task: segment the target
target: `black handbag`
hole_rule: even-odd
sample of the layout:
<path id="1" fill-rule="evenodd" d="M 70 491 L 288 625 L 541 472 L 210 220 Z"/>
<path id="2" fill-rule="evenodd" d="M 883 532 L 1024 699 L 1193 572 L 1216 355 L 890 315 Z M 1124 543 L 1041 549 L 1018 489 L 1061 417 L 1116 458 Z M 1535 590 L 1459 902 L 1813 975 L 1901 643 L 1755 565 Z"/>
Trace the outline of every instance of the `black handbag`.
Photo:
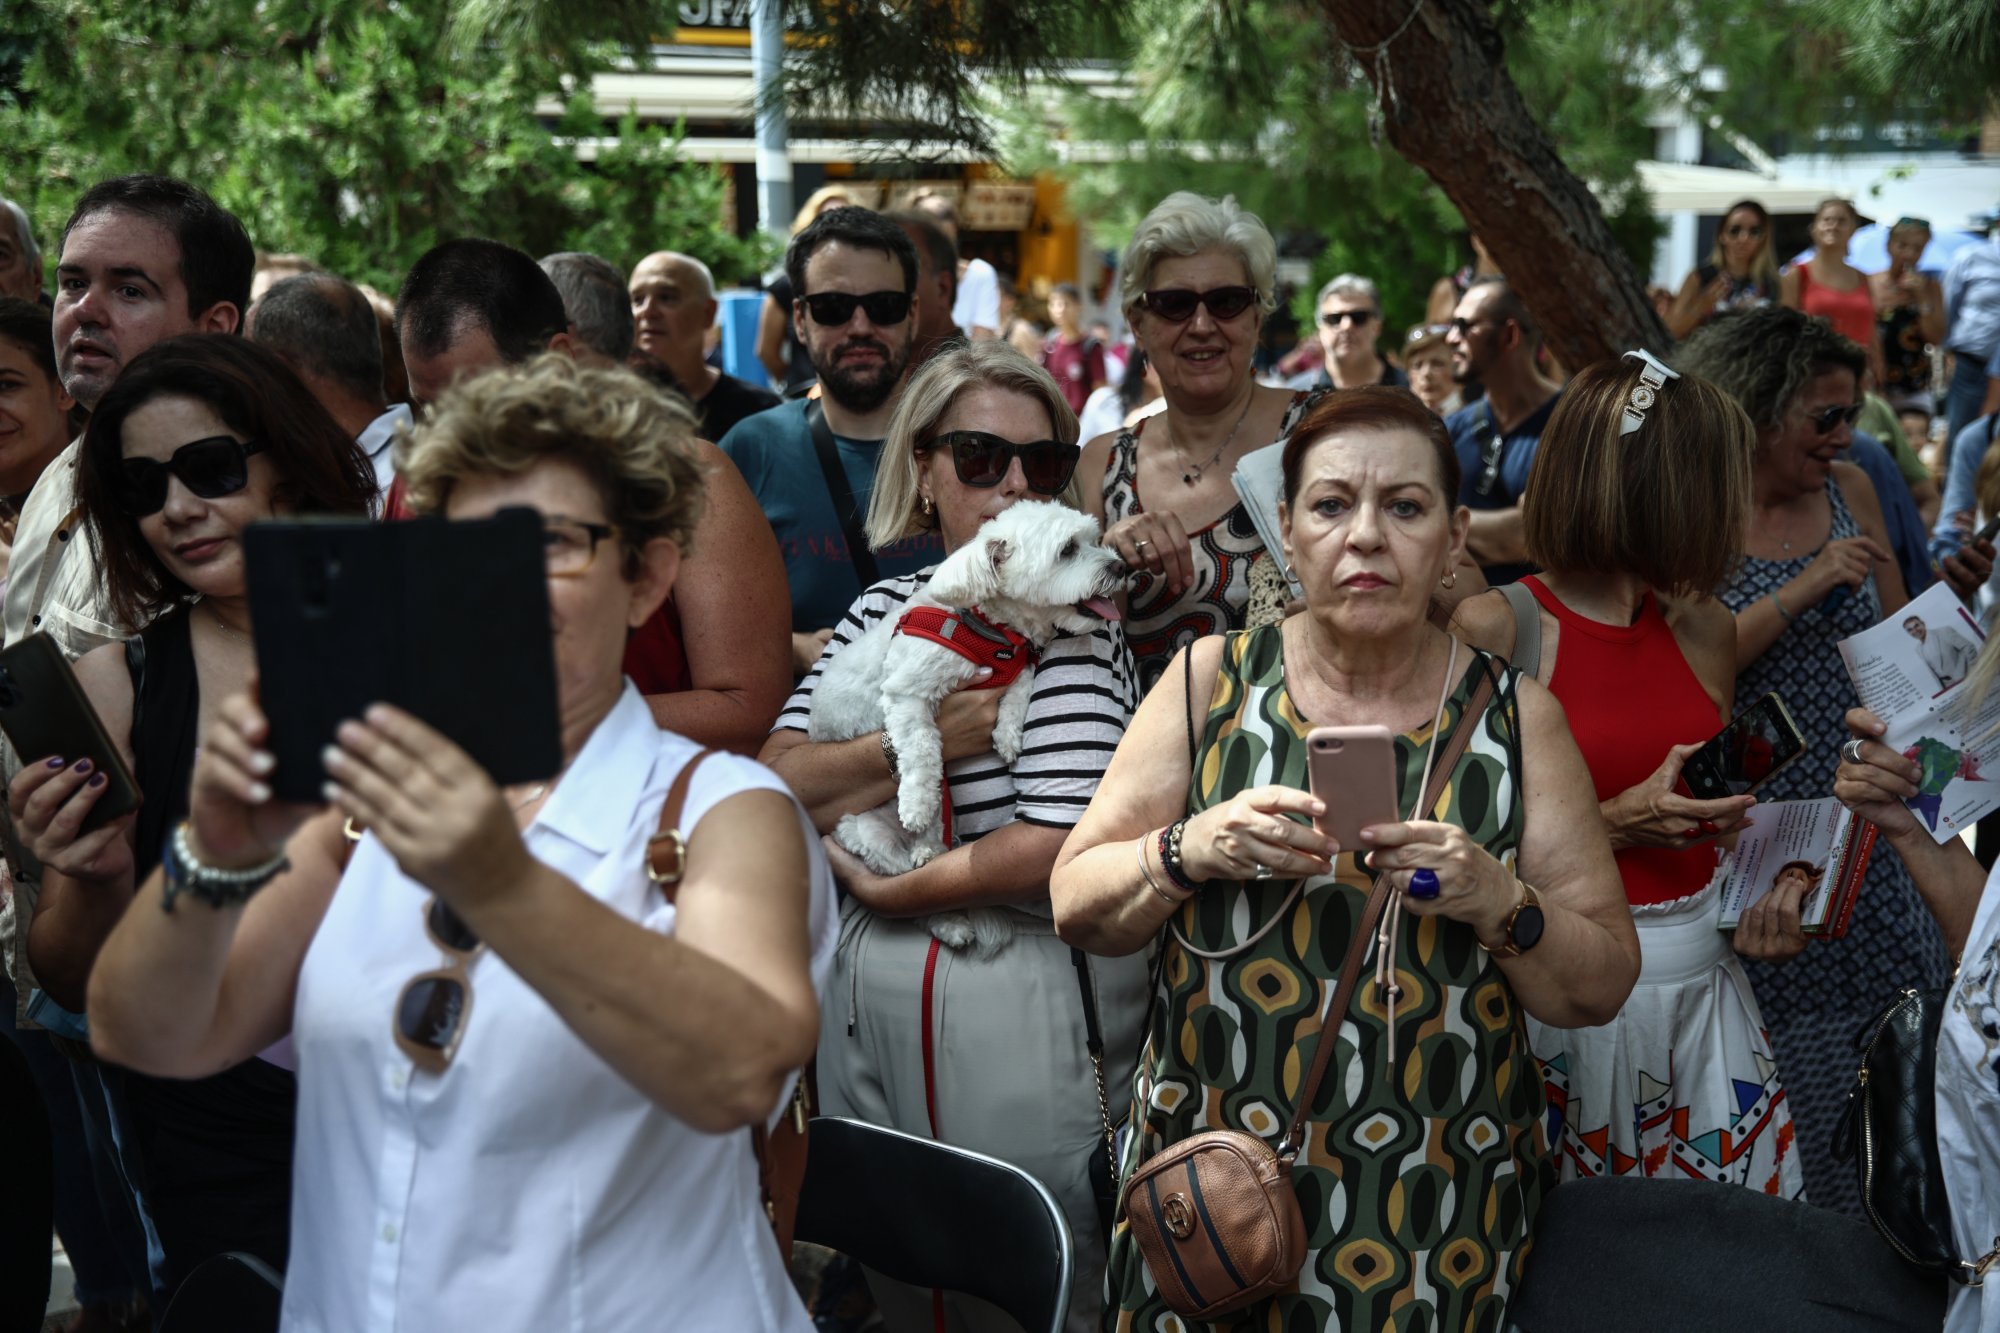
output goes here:
<path id="1" fill-rule="evenodd" d="M 1860 1060 L 1847 1111 L 1835 1132 L 1833 1148 L 1837 1160 L 1856 1160 L 1864 1211 L 1878 1232 L 1905 1261 L 1924 1271 L 1946 1276 L 1963 1285 L 1977 1285 L 2000 1254 L 2000 1236 L 1993 1250 L 1974 1262 L 1959 1259 L 1953 1240 L 1950 1209 L 1938 1147 L 1935 1090 L 1935 1056 L 1945 999 L 1945 991 L 1906 989 L 1855 1037 Z"/>

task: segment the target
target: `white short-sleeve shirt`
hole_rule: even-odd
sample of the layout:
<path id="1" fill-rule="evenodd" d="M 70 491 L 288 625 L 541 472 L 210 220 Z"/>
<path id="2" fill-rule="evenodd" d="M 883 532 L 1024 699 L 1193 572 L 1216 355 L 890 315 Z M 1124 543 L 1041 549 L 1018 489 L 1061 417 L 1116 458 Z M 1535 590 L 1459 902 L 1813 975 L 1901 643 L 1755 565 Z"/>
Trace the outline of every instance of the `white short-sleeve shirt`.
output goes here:
<path id="1" fill-rule="evenodd" d="M 1961 1258 L 1972 1260 L 1993 1248 L 2000 1233 L 2000 869 L 1987 880 L 1958 975 L 1948 991 L 1936 1058 L 1936 1086 L 1939 1150 L 1953 1217 L 1954 1242 Z M 1948 1333 L 2000 1333 L 2000 1270 L 1994 1271 L 1981 1288 L 1954 1286 L 1945 1327 Z"/>
<path id="2" fill-rule="evenodd" d="M 471 1004 L 457 1057 L 440 1076 L 416 1069 L 392 1039 L 393 1009 L 407 980 L 444 962 L 422 924 L 430 893 L 406 877 L 376 839 L 363 838 L 303 962 L 294 1017 L 300 1083 L 291 1258 L 283 1300 L 286 1333 L 427 1333 L 448 1328 L 490 1333 L 657 1328 L 811 1330 L 761 1206 L 749 1130 L 718 1136 L 695 1131 L 646 1098 L 580 1040 L 548 1003 L 489 949 L 473 963 Z M 530 852 L 623 916 L 671 935 L 676 912 L 644 874 L 644 850 L 672 780 L 699 747 L 658 727 L 630 681 L 524 835 Z M 698 843 L 703 816 L 719 802 L 748 789 L 787 790 L 765 767 L 734 755 L 705 759 L 688 792 L 682 825 Z M 838 934 L 831 874 L 802 809 L 797 822 L 811 854 L 811 975 L 824 988 Z"/>

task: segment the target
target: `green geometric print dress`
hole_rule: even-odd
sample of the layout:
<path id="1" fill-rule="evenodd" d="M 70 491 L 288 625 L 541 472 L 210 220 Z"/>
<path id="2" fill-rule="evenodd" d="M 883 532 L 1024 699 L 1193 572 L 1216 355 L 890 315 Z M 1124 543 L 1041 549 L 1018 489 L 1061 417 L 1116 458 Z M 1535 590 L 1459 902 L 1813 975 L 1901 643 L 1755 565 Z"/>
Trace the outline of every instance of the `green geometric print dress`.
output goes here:
<path id="1" fill-rule="evenodd" d="M 1395 1070 L 1386 1065 L 1386 1011 L 1374 985 L 1371 948 L 1293 1173 L 1309 1240 L 1297 1287 L 1207 1325 L 1184 1321 L 1160 1300 L 1125 1222 L 1114 1228 L 1108 1265 L 1106 1328 L 1128 1333 L 1367 1331 L 1502 1330 L 1506 1302 L 1524 1267 L 1536 1214 L 1556 1176 L 1545 1141 L 1543 1087 L 1510 986 L 1467 924 L 1404 915 L 1399 934 Z M 1201 1131 L 1234 1128 L 1277 1142 L 1321 1034 L 1320 1016 L 1373 881 L 1352 853 L 1342 853 L 1331 875 L 1311 880 L 1284 922 L 1246 951 L 1223 961 L 1198 958 L 1167 935 L 1158 994 L 1134 1082 L 1133 1126 L 1120 1177 L 1166 1146 Z M 1229 634 L 1190 785 L 1190 815 L 1264 783 L 1307 787 L 1307 721 L 1293 709 L 1284 685 L 1281 627 Z M 1521 831 L 1515 672 L 1477 651 L 1447 700 L 1439 743 L 1446 743 L 1483 671 L 1498 671 L 1498 687 L 1431 818 L 1457 825 L 1511 867 Z M 1238 946 L 1281 908 L 1292 881 L 1211 882 L 1172 921 L 1195 948 L 1216 952 Z M 1400 811 L 1418 802 L 1429 721 L 1395 740 Z"/>

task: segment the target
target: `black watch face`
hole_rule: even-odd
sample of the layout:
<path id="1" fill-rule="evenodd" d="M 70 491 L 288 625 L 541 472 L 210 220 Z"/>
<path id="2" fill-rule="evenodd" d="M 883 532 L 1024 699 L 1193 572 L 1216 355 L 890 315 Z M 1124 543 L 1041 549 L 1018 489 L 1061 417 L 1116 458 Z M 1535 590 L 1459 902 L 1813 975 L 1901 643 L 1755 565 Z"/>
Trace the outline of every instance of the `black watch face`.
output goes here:
<path id="1" fill-rule="evenodd" d="M 1512 940 L 1515 946 L 1524 952 L 1533 948 L 1542 937 L 1545 926 L 1545 918 L 1542 910 L 1537 904 L 1529 903 L 1521 906 L 1514 918 L 1511 931 Z"/>

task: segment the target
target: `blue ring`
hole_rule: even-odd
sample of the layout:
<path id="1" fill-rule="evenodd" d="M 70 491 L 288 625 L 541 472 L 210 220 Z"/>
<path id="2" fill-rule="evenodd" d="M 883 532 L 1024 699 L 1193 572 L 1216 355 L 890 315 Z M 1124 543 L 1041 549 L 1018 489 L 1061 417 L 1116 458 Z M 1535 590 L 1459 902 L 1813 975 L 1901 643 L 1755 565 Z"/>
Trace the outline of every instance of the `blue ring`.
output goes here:
<path id="1" fill-rule="evenodd" d="M 1421 899 L 1432 899 L 1437 897 L 1441 888 L 1440 882 L 1435 872 L 1428 868 L 1420 868 L 1413 872 L 1410 882 L 1406 890 L 1408 896 Z"/>

